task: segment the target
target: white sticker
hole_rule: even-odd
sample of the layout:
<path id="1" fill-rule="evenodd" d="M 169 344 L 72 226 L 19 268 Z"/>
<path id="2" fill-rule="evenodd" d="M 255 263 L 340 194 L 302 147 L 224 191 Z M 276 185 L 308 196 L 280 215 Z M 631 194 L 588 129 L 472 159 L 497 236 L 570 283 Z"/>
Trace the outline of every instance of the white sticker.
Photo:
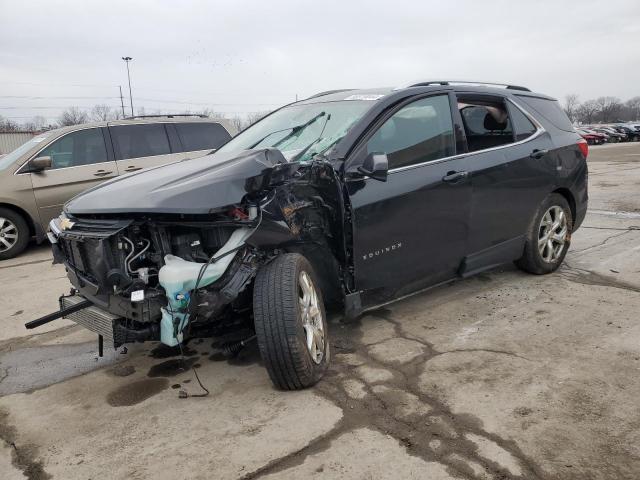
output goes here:
<path id="1" fill-rule="evenodd" d="M 373 101 L 377 100 L 385 96 L 384 94 L 354 94 L 344 99 L 347 100 L 356 100 Z"/>
<path id="2" fill-rule="evenodd" d="M 144 290 L 136 290 L 138 291 L 133 291 L 131 294 L 131 301 L 134 302 L 139 302 L 144 300 Z"/>

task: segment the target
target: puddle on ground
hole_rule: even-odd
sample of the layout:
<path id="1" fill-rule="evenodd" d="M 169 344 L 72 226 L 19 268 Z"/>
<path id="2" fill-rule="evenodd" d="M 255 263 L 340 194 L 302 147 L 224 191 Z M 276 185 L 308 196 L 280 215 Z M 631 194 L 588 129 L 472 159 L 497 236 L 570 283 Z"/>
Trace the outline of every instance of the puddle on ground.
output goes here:
<path id="1" fill-rule="evenodd" d="M 169 383 L 167 379 L 163 378 L 149 378 L 126 384 L 110 392 L 106 397 L 108 404 L 114 407 L 127 406 L 131 406 L 140 403 L 167 388 Z"/>
<path id="2" fill-rule="evenodd" d="M 187 372 L 193 365 L 196 369 L 199 364 L 196 364 L 197 358 L 177 358 L 175 359 L 171 359 L 152 366 L 146 376 L 151 378 L 158 377 L 172 377 Z"/>
<path id="3" fill-rule="evenodd" d="M 179 356 L 181 356 L 180 346 L 173 347 L 169 347 L 163 344 L 158 344 L 154 349 L 150 351 L 149 356 L 153 358 L 160 359 L 164 359 Z M 192 349 L 185 345 L 182 346 L 182 351 L 185 357 L 188 357 L 198 355 L 198 353 L 196 350 Z"/>

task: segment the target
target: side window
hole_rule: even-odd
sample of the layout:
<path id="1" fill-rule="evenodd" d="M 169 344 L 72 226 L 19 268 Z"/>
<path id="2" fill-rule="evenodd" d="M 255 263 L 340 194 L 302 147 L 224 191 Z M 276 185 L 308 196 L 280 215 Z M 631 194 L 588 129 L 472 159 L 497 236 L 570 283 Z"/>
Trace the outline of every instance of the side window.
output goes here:
<path id="1" fill-rule="evenodd" d="M 540 115 L 554 126 L 559 129 L 571 132 L 574 131 L 572 123 L 559 104 L 556 100 L 520 95 L 518 95 L 518 100 L 524 103 L 527 110 L 532 109 L 531 114 L 535 114 L 536 113 Z M 539 118 L 536 114 L 536 118 L 539 119 Z"/>
<path id="2" fill-rule="evenodd" d="M 454 155 L 455 151 L 452 119 L 448 95 L 440 95 L 419 100 L 405 106 L 390 117 L 367 142 L 367 152 L 387 153 L 390 169 L 413 165 Z"/>
<path id="3" fill-rule="evenodd" d="M 514 141 L 512 125 L 508 113 L 502 100 L 494 101 L 465 99 L 459 97 L 458 101 L 458 105 L 464 126 L 468 147 L 471 152 L 499 146 L 511 143 Z"/>
<path id="4" fill-rule="evenodd" d="M 221 124 L 215 123 L 198 122 L 200 123 L 176 123 L 175 127 L 180 138 L 184 151 L 191 151 L 217 149 L 232 137 Z"/>
<path id="5" fill-rule="evenodd" d="M 510 103 L 509 108 L 510 116 L 515 134 L 515 140 L 518 141 L 524 140 L 534 134 L 537 130 L 535 126 L 520 109 Z"/>
<path id="6" fill-rule="evenodd" d="M 169 154 L 171 151 L 168 138 L 163 124 L 141 124 L 137 125 L 124 125 L 109 127 L 116 152 L 119 159 L 125 159 Z"/>
<path id="7" fill-rule="evenodd" d="M 80 166 L 93 164 L 107 161 L 107 153 L 104 138 L 100 129 L 96 128 L 91 128 L 67 134 L 44 149 L 38 156 L 50 156 L 52 160 L 52 169 Z"/>

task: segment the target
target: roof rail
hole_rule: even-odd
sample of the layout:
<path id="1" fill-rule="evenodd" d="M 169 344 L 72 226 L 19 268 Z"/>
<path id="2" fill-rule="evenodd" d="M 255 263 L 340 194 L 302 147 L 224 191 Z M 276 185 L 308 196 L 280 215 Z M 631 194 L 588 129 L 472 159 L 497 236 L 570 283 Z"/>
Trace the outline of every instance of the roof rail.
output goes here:
<path id="1" fill-rule="evenodd" d="M 512 90 L 527 91 L 532 91 L 528 88 L 523 86 L 513 85 L 502 83 L 471 81 L 447 80 L 430 80 L 428 81 L 423 81 L 406 85 L 400 88 L 416 87 L 420 86 L 439 85 L 450 85 L 454 84 L 473 85 L 483 85 L 501 87 Z"/>
<path id="2" fill-rule="evenodd" d="M 308 99 L 306 100 L 331 94 L 356 90 L 354 89 L 333 89 L 335 90 L 330 90 L 321 92 L 313 95 L 307 98 Z"/>
<path id="3" fill-rule="evenodd" d="M 200 114 L 151 114 L 149 115 L 137 115 L 133 116 L 125 117 L 126 120 L 134 119 L 157 118 L 161 117 L 164 118 L 187 117 L 209 118 L 208 115 Z"/>

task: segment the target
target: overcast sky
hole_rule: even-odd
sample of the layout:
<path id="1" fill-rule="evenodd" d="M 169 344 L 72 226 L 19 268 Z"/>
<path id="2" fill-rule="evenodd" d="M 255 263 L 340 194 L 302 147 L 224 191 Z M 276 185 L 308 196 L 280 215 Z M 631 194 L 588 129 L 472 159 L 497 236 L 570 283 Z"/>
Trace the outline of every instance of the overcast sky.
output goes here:
<path id="1" fill-rule="evenodd" d="M 420 79 L 467 79 L 516 83 L 561 98 L 568 93 L 577 92 L 582 100 L 609 94 L 625 99 L 640 94 L 640 0 L 580 1 L 376 1 L 357 2 L 325 0 L 209 1 L 33 1 L 0 0 L 0 115 L 22 121 L 39 114 L 53 120 L 65 106 L 89 107 L 99 102 L 119 107 L 118 84 L 128 96 L 126 71 L 122 56 L 132 56 L 131 71 L 134 107 L 171 112 L 206 107 L 232 114 L 267 110 L 321 91 L 335 88 L 393 86 Z"/>

